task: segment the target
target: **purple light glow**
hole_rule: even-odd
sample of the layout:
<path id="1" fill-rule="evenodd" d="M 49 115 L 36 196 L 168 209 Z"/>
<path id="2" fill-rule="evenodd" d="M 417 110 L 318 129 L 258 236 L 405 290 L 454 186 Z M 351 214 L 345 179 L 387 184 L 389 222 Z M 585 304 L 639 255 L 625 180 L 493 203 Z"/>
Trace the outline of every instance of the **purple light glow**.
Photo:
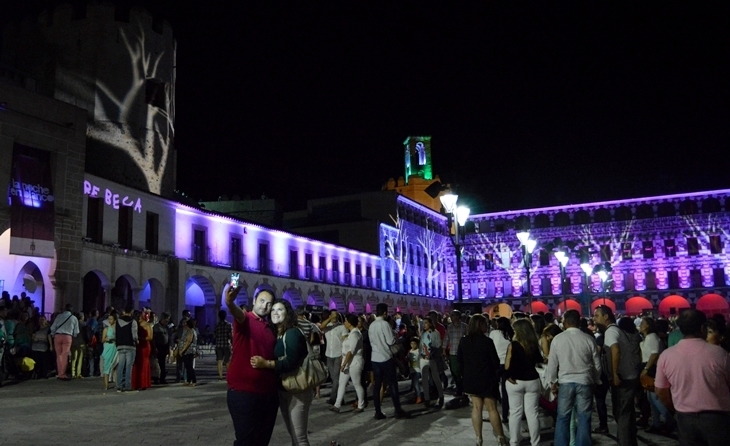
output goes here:
<path id="1" fill-rule="evenodd" d="M 499 212 L 473 215 L 472 219 L 495 217 L 524 214 L 541 213 L 548 211 L 561 211 L 578 210 L 592 207 L 596 207 L 612 205 L 621 205 L 651 201 L 669 200 L 702 196 L 726 195 L 730 195 L 730 189 L 718 190 L 657 196 L 649 197 L 628 199 L 586 203 L 582 204 L 575 204 L 519 210 L 514 210 Z"/>

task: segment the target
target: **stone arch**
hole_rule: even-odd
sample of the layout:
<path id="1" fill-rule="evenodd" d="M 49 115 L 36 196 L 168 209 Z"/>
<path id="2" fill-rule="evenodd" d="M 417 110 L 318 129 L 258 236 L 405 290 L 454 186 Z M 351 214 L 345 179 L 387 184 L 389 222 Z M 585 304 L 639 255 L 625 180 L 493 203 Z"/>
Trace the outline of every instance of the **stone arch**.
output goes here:
<path id="1" fill-rule="evenodd" d="M 648 204 L 642 204 L 637 206 L 635 210 L 637 220 L 638 219 L 646 219 L 655 217 L 654 211 L 652 206 Z"/>
<path id="2" fill-rule="evenodd" d="M 149 307 L 158 315 L 163 311 L 167 311 L 168 309 L 165 305 L 165 292 L 163 284 L 157 279 L 151 278 L 146 281 L 139 294 L 139 309 L 145 306 Z"/>
<path id="3" fill-rule="evenodd" d="M 196 319 L 198 326 L 201 331 L 207 325 L 214 325 L 217 317 L 217 311 L 220 305 L 215 288 L 215 283 L 210 275 L 199 270 L 196 274 L 190 275 L 185 284 L 185 309 L 191 312 L 191 317 Z"/>
<path id="4" fill-rule="evenodd" d="M 594 211 L 594 222 L 597 223 L 603 223 L 610 222 L 612 217 L 611 214 L 610 210 L 607 208 L 599 208 Z"/>
<path id="5" fill-rule="evenodd" d="M 550 226 L 550 220 L 549 215 L 542 213 L 537 215 L 534 218 L 533 227 L 537 229 L 545 228 L 549 228 Z"/>
<path id="6" fill-rule="evenodd" d="M 619 221 L 623 221 L 632 220 L 633 216 L 631 209 L 627 206 L 618 206 L 614 211 L 614 220 Z"/>
<path id="7" fill-rule="evenodd" d="M 410 304 L 410 313 L 413 314 L 421 314 L 421 306 L 417 299 L 413 299 Z"/>
<path id="8" fill-rule="evenodd" d="M 586 210 L 582 209 L 577 211 L 573 214 L 573 220 L 574 224 L 581 225 L 590 224 L 591 222 L 591 218 L 589 212 Z"/>
<path id="9" fill-rule="evenodd" d="M 344 298 L 337 292 L 330 294 L 328 309 L 335 309 L 340 312 L 346 312 L 346 303 Z"/>
<path id="10" fill-rule="evenodd" d="M 686 199 L 680 203 L 679 210 L 680 215 L 692 215 L 698 213 L 698 206 L 696 201 L 690 199 Z"/>
<path id="11" fill-rule="evenodd" d="M 562 227 L 569 226 L 570 224 L 570 217 L 568 213 L 566 212 L 559 212 L 554 215 L 553 221 L 553 225 L 557 227 Z"/>
<path id="12" fill-rule="evenodd" d="M 722 211 L 722 207 L 720 202 L 717 198 L 713 197 L 709 197 L 705 199 L 701 203 L 703 213 L 713 213 Z"/>
<path id="13" fill-rule="evenodd" d="M 670 317 L 672 310 L 670 309 L 675 308 L 675 313 L 679 315 L 679 310 L 686 308 L 690 308 L 690 305 L 687 299 L 682 296 L 678 295 L 671 295 L 662 299 L 659 305 L 658 309 L 660 316 L 666 317 Z"/>
<path id="14" fill-rule="evenodd" d="M 257 282 L 254 286 L 254 291 L 252 295 L 251 294 L 251 299 L 255 299 L 259 292 L 266 290 L 270 292 L 276 298 L 281 296 L 277 296 L 277 288 L 274 284 L 270 283 L 267 278 L 263 278 L 261 282 Z"/>
<path id="15" fill-rule="evenodd" d="M 661 202 L 657 207 L 657 217 L 670 217 L 676 215 L 676 209 L 673 202 Z"/>
<path id="16" fill-rule="evenodd" d="M 645 310 L 653 310 L 654 306 L 649 300 L 642 296 L 635 296 L 625 301 L 625 314 L 628 316 L 633 316 L 640 315 Z"/>
<path id="17" fill-rule="evenodd" d="M 315 288 L 308 293 L 307 304 L 312 305 L 322 306 L 323 307 L 327 307 L 327 304 L 322 293 L 319 289 Z"/>
<path id="18" fill-rule="evenodd" d="M 514 226 L 516 231 L 524 230 L 528 230 L 532 228 L 531 227 L 530 217 L 525 215 L 523 215 L 515 218 L 514 222 Z"/>
<path id="19" fill-rule="evenodd" d="M 135 294 L 140 290 L 136 281 L 130 274 L 123 274 L 117 278 L 111 290 L 110 296 L 111 300 L 110 304 L 119 311 L 124 309 L 127 305 L 135 306 Z"/>
<path id="20" fill-rule="evenodd" d="M 108 304 L 107 299 L 107 295 L 111 288 L 111 283 L 105 274 L 98 270 L 91 270 L 84 275 L 82 284 L 82 310 L 86 312 L 94 309 L 99 310 L 100 314 L 103 313 Z"/>
<path id="21" fill-rule="evenodd" d="M 17 274 L 15 283 L 13 289 L 13 294 L 23 292 L 34 302 L 34 306 L 38 306 L 41 310 L 44 306 L 46 290 L 44 278 L 40 269 L 36 263 L 32 261 L 27 261 L 20 269 Z"/>
<path id="22" fill-rule="evenodd" d="M 367 314 L 371 314 L 375 312 L 376 307 L 379 302 L 379 300 L 378 296 L 373 293 L 372 293 L 366 297 L 365 310 Z"/>
<path id="23" fill-rule="evenodd" d="M 703 311 L 706 315 L 711 316 L 715 314 L 720 314 L 727 315 L 730 311 L 730 306 L 725 298 L 719 294 L 711 293 L 703 296 L 697 301 L 696 308 L 701 311 Z"/>
<path id="24" fill-rule="evenodd" d="M 282 294 L 282 298 L 290 302 L 290 303 L 295 310 L 300 307 L 304 305 L 304 302 L 302 298 L 301 291 L 293 285 L 289 288 L 284 290 Z"/>
<path id="25" fill-rule="evenodd" d="M 364 300 L 362 296 L 356 293 L 355 293 L 348 296 L 348 312 L 355 314 L 359 314 L 364 313 L 365 309 L 363 303 Z"/>

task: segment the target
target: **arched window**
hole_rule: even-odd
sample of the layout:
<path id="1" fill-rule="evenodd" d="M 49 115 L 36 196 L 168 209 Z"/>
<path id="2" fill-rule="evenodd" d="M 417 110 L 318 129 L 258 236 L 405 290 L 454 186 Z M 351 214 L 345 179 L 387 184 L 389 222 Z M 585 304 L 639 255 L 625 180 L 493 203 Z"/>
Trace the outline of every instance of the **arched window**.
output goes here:
<path id="1" fill-rule="evenodd" d="M 698 209 L 697 202 L 689 199 L 680 203 L 680 215 L 690 215 L 698 213 Z"/>
<path id="2" fill-rule="evenodd" d="M 710 213 L 721 212 L 721 205 L 719 200 L 715 198 L 710 197 L 702 201 L 702 213 Z"/>
<path id="3" fill-rule="evenodd" d="M 573 214 L 573 220 L 574 224 L 590 224 L 591 220 L 589 212 L 585 210 L 579 210 Z"/>
<path id="4" fill-rule="evenodd" d="M 594 213 L 594 222 L 597 223 L 603 223 L 610 222 L 611 220 L 611 213 L 609 209 L 605 208 L 599 208 L 601 209 L 597 209 Z"/>
<path id="5" fill-rule="evenodd" d="M 636 209 L 636 218 L 641 218 L 639 219 L 648 218 L 653 218 L 655 217 L 653 208 L 651 205 L 647 204 L 641 204 L 643 205 L 639 205 Z"/>
<path id="6" fill-rule="evenodd" d="M 633 216 L 630 208 L 626 206 L 621 206 L 617 208 L 616 208 L 614 212 L 614 219 L 617 221 L 624 221 L 631 220 Z"/>
<path id="7" fill-rule="evenodd" d="M 570 225 L 570 219 L 569 215 L 565 212 L 559 212 L 554 215 L 553 222 L 554 226 L 558 227 L 562 227 Z"/>
<path id="8" fill-rule="evenodd" d="M 676 210 L 673 202 L 663 202 L 658 205 L 657 214 L 658 217 L 670 217 L 676 215 Z"/>
<path id="9" fill-rule="evenodd" d="M 536 216 L 535 216 L 533 224 L 534 228 L 546 228 L 550 227 L 550 220 L 548 215 L 546 214 L 540 214 Z"/>

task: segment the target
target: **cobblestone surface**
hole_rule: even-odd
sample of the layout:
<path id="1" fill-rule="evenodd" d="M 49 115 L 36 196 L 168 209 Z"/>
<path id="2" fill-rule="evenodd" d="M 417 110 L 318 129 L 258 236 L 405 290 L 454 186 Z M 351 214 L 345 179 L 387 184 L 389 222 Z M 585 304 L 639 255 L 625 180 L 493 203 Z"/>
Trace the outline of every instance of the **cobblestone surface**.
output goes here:
<path id="1" fill-rule="evenodd" d="M 142 392 L 121 394 L 114 391 L 103 391 L 101 378 L 90 378 L 66 382 L 53 379 L 6 384 L 0 390 L 4 418 L 0 432 L 0 446 L 45 445 L 81 445 L 128 446 L 133 444 L 152 445 L 232 445 L 234 436 L 232 424 L 225 402 L 226 383 L 217 381 L 211 358 L 207 357 L 198 363 L 200 377 L 198 387 L 190 388 L 179 385 L 157 386 Z M 312 445 L 328 446 L 335 439 L 343 446 L 368 445 L 474 445 L 474 435 L 471 425 L 469 407 L 454 410 L 424 411 L 422 406 L 404 404 L 404 408 L 413 414 L 410 420 L 397 420 L 391 417 L 393 410 L 389 400 L 385 402 L 383 411 L 390 417 L 379 421 L 373 420 L 374 410 L 371 403 L 360 415 L 350 412 L 335 414 L 327 409 L 326 398 L 330 390 L 322 389 L 323 398 L 314 401 L 310 414 L 310 441 Z M 641 432 L 638 437 L 639 444 L 653 446 L 678 445 L 676 440 Z M 270 445 L 291 445 L 286 428 L 279 416 Z M 594 446 L 615 445 L 615 423 L 610 422 L 611 435 L 594 435 Z M 489 423 L 484 423 L 484 445 L 497 445 Z M 542 431 L 542 445 L 552 444 L 553 431 L 549 428 Z M 409 383 L 404 381 L 400 383 L 403 391 L 408 389 Z M 405 395 L 401 401 L 411 401 L 411 395 Z M 348 392 L 351 402 L 355 392 Z M 521 444 L 530 445 L 526 437 Z"/>

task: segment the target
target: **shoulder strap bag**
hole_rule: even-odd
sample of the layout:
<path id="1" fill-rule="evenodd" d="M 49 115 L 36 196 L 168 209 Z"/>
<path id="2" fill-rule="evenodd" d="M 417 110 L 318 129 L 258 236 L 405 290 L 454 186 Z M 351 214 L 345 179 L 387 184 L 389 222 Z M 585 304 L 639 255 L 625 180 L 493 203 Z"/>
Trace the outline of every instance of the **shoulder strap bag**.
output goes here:
<path id="1" fill-rule="evenodd" d="M 308 352 L 301 365 L 293 371 L 285 374 L 281 374 L 281 380 L 282 386 L 287 392 L 294 393 L 301 393 L 313 389 L 324 382 L 328 377 L 327 369 L 323 363 L 313 354 L 311 345 L 306 342 Z M 286 353 L 286 332 L 283 337 L 284 348 Z M 297 327 L 300 333 L 304 336 L 303 332 Z"/>

